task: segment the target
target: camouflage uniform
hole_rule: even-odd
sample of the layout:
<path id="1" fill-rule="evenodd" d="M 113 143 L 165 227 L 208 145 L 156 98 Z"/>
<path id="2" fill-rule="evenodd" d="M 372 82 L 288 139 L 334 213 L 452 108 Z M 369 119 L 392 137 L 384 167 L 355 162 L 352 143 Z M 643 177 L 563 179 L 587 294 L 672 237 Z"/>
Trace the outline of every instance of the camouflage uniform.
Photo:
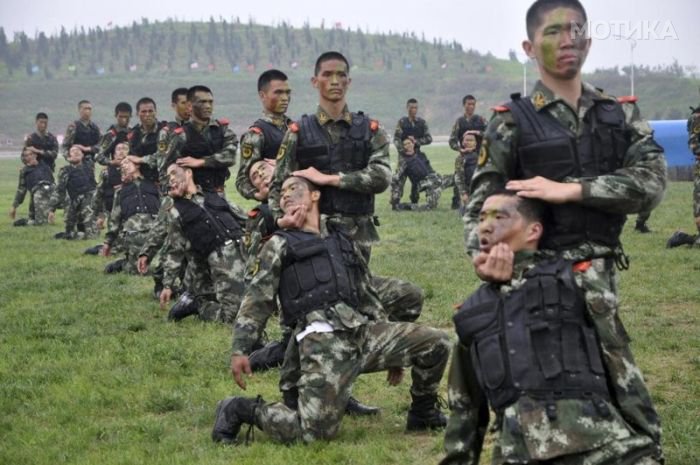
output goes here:
<path id="1" fill-rule="evenodd" d="M 124 184 L 114 194 L 114 205 L 111 211 L 109 227 L 105 235 L 105 243 L 111 248 L 118 239 L 126 256 L 123 268 L 124 273 L 138 274 L 136 263 L 141 249 L 145 242 L 148 235 L 156 222 L 157 213 L 160 202 L 156 185 L 151 181 L 138 178 Z M 122 201 L 123 191 L 129 186 L 135 186 L 138 191 L 139 204 L 129 212 L 124 212 L 124 205 Z"/>
<path id="2" fill-rule="evenodd" d="M 262 117 L 241 137 L 241 148 L 240 165 L 235 183 L 238 191 L 245 199 L 255 199 L 254 195 L 257 191 L 249 179 L 250 167 L 262 159 L 274 159 L 280 146 L 274 141 L 266 141 L 264 131 L 259 127 L 261 123 L 267 124 L 270 129 L 276 128 L 279 133 L 280 141 L 292 120 L 284 116 L 275 116 L 265 112 Z"/>
<path id="3" fill-rule="evenodd" d="M 455 160 L 455 166 L 454 183 L 460 197 L 464 194 L 468 194 L 470 190 L 471 180 L 475 171 L 477 163 L 478 152 L 472 152 L 460 153 Z"/>
<path id="4" fill-rule="evenodd" d="M 427 158 L 421 151 L 416 151 L 414 155 L 406 155 L 403 151 L 399 154 L 403 159 L 392 179 L 391 186 L 391 203 L 393 207 L 399 204 L 402 194 L 401 179 L 405 180 L 407 176 L 416 187 L 418 192 L 425 192 L 427 204 L 422 208 L 419 208 L 416 201 L 412 206 L 412 209 L 433 209 L 437 208 L 442 191 L 446 184 L 450 183 L 450 179 L 445 179 L 433 170 Z M 423 167 L 414 171 L 410 163 L 414 163 Z M 418 159 L 412 160 L 408 158 L 412 156 L 418 157 Z"/>
<path id="5" fill-rule="evenodd" d="M 85 153 L 84 162 L 88 162 L 91 166 L 94 165 L 95 157 L 99 150 L 99 144 L 101 137 L 101 133 L 99 127 L 90 120 L 87 124 L 77 119 L 67 127 L 61 147 L 63 157 L 67 160 L 68 153 L 72 145 L 77 144 L 85 145 L 92 148 L 90 152 Z"/>
<path id="6" fill-rule="evenodd" d="M 687 124 L 687 129 L 689 138 L 688 142 L 690 150 L 695 156 L 694 178 L 693 201 L 693 207 L 694 217 L 697 223 L 700 216 L 700 104 L 698 106 L 690 117 Z M 700 246 L 700 233 L 695 242 L 695 246 Z M 699 234 L 700 232 L 700 223 L 697 227 Z"/>
<path id="7" fill-rule="evenodd" d="M 57 158 L 59 148 L 57 138 L 52 133 L 47 131 L 46 133 L 35 132 L 25 138 L 24 143 L 24 147 L 31 147 L 42 150 L 43 150 L 43 153 L 37 155 L 38 160 L 42 161 L 48 165 L 53 172 L 55 169 L 55 162 Z"/>
<path id="8" fill-rule="evenodd" d="M 455 122 L 451 131 L 449 142 L 450 149 L 460 153 L 462 152 L 462 138 L 467 131 L 479 131 L 482 135 L 487 126 L 487 122 L 481 115 L 473 114 L 470 118 L 465 115 L 458 118 Z M 481 137 L 477 137 L 477 144 L 480 144 Z"/>
<path id="9" fill-rule="evenodd" d="M 557 465 L 625 465 L 658 464 L 651 457 L 655 448 L 652 439 L 632 430 L 620 413 L 610 402 L 600 395 L 583 396 L 569 395 L 558 399 L 544 400 L 524 393 L 497 412 L 494 428 L 498 433 L 492 456 L 492 465 L 511 463 L 537 463 Z M 445 435 L 445 449 L 447 454 L 440 465 L 478 465 L 489 419 L 489 405 L 484 388 L 477 380 L 487 380 L 486 367 L 475 361 L 478 355 L 471 352 L 476 343 L 466 345 L 461 338 L 453 348 L 448 381 L 448 400 L 451 411 Z M 504 299 L 523 298 L 522 295 L 510 297 L 511 293 L 523 287 L 529 279 L 524 273 L 533 269 L 540 260 L 532 252 L 522 251 L 516 254 L 514 277 L 508 284 L 484 284 Z M 570 351 L 570 357 L 576 356 L 573 348 L 562 348 Z M 478 307 L 474 306 L 471 313 L 477 317 Z M 482 341 L 475 346 L 486 351 Z M 514 343 L 515 339 L 506 337 L 507 343 Z M 514 346 L 509 346 L 511 353 L 517 352 Z M 539 369 L 537 362 L 533 362 L 532 368 Z M 507 308 L 505 302 L 498 309 Z M 520 368 L 512 368 L 513 374 Z M 582 276 L 573 276 L 580 281 Z"/>
<path id="10" fill-rule="evenodd" d="M 84 228 L 84 238 L 97 237 L 92 208 L 92 200 L 96 186 L 94 178 L 93 169 L 91 164 L 83 162 L 77 165 L 70 164 L 61 168 L 59 172 L 57 186 L 51 197 L 49 204 L 50 211 L 54 212 L 59 205 L 64 205 L 65 215 L 65 231 L 68 238 L 74 237 L 76 226 Z M 73 184 L 76 175 L 80 181 Z"/>
<path id="11" fill-rule="evenodd" d="M 413 366 L 411 393 L 416 396 L 436 394 L 447 360 L 449 349 L 447 335 L 438 330 L 409 323 L 386 323 L 377 295 L 369 284 L 367 267 L 356 245 L 353 255 L 359 262 L 356 287 L 359 303 L 356 308 L 342 301 L 324 308 L 313 309 L 297 320 L 294 336 L 312 324 L 325 326 L 329 332 L 310 332 L 298 342 L 298 360 L 301 370 L 298 410 L 292 410 L 282 403 L 262 404 L 255 412 L 255 423 L 274 440 L 289 443 L 299 440 L 306 442 L 322 439 L 331 439 L 337 435 L 354 380 L 360 373 L 380 371 L 392 367 Z M 287 252 L 287 239 L 274 234 L 260 252 L 260 266 L 245 294 L 234 328 L 232 354 L 249 354 L 273 311 Z"/>
<path id="12" fill-rule="evenodd" d="M 450 148 L 458 153 L 455 163 L 455 186 L 453 190 L 453 197 L 452 202 L 453 206 L 458 206 L 461 202 L 461 194 L 469 192 L 469 182 L 476 166 L 476 156 L 479 150 L 483 132 L 487 125 L 486 121 L 481 115 L 473 114 L 469 117 L 465 115 L 459 117 L 455 122 L 451 131 L 449 142 Z M 476 138 L 477 142 L 476 153 L 472 154 L 462 153 L 462 139 L 466 131 L 478 131 L 480 135 Z M 462 189 L 466 184 L 466 190 Z M 467 168 L 466 175 L 464 169 Z M 457 167 L 461 164 L 461 168 Z M 461 179 L 457 178 L 461 175 Z"/>
<path id="13" fill-rule="evenodd" d="M 12 206 L 15 210 L 23 202 L 27 192 L 30 192 L 31 203 L 34 209 L 33 215 L 30 214 L 29 224 L 40 225 L 46 224 L 48 220 L 49 208 L 49 201 L 55 189 L 53 175 L 48 164 L 40 160 L 36 166 L 31 166 L 25 165 L 20 170 L 18 185 L 15 197 Z"/>
<path id="14" fill-rule="evenodd" d="M 586 293 L 587 309 L 595 324 L 604 354 L 604 359 L 619 410 L 624 418 L 637 432 L 653 439 L 655 443 L 660 444 L 661 429 L 659 420 L 640 371 L 636 365 L 629 347 L 629 338 L 618 315 L 617 278 L 615 263 L 623 254 L 621 249 L 588 240 L 584 240 L 576 245 L 559 250 L 559 254 L 572 261 L 592 260 L 593 266 L 580 276 L 581 286 Z M 622 105 L 630 143 L 620 162 L 622 167 L 611 174 L 582 179 L 567 178 L 581 183 L 583 199 L 580 204 L 594 211 L 628 214 L 653 209 L 660 201 L 666 186 L 666 164 L 662 148 L 654 141 L 650 125 L 641 118 L 638 108 L 632 99 L 626 99 Z M 476 253 L 479 249 L 477 225 L 481 206 L 490 193 L 502 187 L 515 176 L 518 132 L 511 113 L 504 107 L 499 107 L 487 129 L 480 153 L 478 167 L 472 180 L 471 195 L 464 218 L 466 248 L 469 253 Z M 539 81 L 530 99 L 536 111 L 547 113 L 580 137 L 584 118 L 596 101 L 607 102 L 608 107 L 614 108 L 615 100 L 588 84 L 584 84 L 577 114 Z"/>
<path id="15" fill-rule="evenodd" d="M 104 214 L 109 220 L 115 194 L 115 190 L 121 183 L 121 171 L 119 166 L 109 164 L 114 158 L 114 152 L 116 145 L 127 141 L 129 128 L 112 125 L 101 137 L 95 157 L 95 162 L 105 167 L 99 174 L 99 181 L 92 204 L 94 218 L 96 218 Z"/>
<path id="16" fill-rule="evenodd" d="M 205 256 L 197 252 L 188 238 L 182 220 L 182 213 L 178 210 L 176 198 L 173 208 L 169 208 L 168 219 L 169 227 L 166 250 L 163 262 L 164 272 L 163 287 L 173 289 L 176 280 L 180 274 L 183 260 L 186 256 L 193 259 L 188 261 L 188 266 L 196 266 L 194 280 L 204 282 L 211 281 L 214 286 L 218 304 L 199 308 L 199 315 L 201 319 L 226 323 L 231 323 L 236 316 L 244 288 L 244 282 L 246 251 L 239 237 L 231 239 L 221 238 L 217 232 L 217 238 L 223 243 Z M 208 217 L 217 216 L 215 212 L 205 205 L 205 193 L 199 190 L 189 201 L 208 213 Z M 238 208 L 229 204 L 230 213 L 242 226 L 246 215 Z M 209 276 L 205 275 L 208 269 Z"/>
<path id="17" fill-rule="evenodd" d="M 415 151 L 419 152 L 420 147 L 431 144 L 433 140 L 427 123 L 424 119 L 417 117 L 413 120 L 406 116 L 398 121 L 394 134 L 393 141 L 398 153 L 396 171 L 392 180 L 392 200 L 395 196 L 400 201 L 403 195 L 403 191 L 407 176 L 404 174 L 398 175 L 403 172 L 402 168 L 406 158 L 404 154 L 403 141 L 410 135 L 414 135 L 415 139 Z M 411 203 L 417 203 L 419 198 L 419 187 L 416 183 L 412 183 L 410 198 Z M 424 159 L 430 163 L 423 153 Z"/>

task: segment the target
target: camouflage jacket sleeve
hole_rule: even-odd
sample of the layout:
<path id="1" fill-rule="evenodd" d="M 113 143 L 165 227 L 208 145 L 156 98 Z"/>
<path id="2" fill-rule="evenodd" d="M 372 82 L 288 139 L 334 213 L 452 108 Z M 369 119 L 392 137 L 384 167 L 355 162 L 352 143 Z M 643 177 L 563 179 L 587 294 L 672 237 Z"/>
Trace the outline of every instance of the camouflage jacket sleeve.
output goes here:
<path id="1" fill-rule="evenodd" d="M 458 138 L 459 128 L 459 119 L 455 121 L 455 122 L 452 128 L 449 140 L 449 145 L 452 150 L 459 152 L 461 152 L 462 147 L 461 146 L 461 142 Z"/>
<path id="2" fill-rule="evenodd" d="M 104 214 L 105 198 L 105 191 L 108 183 L 106 170 L 103 169 L 99 175 L 99 180 L 94 193 L 92 200 L 91 205 L 93 212 L 93 220 L 97 219 L 100 215 Z"/>
<path id="3" fill-rule="evenodd" d="M 108 212 L 109 216 L 109 227 L 105 235 L 105 243 L 111 246 L 115 243 L 122 229 L 120 196 L 121 198 L 121 189 L 116 189 L 114 195 L 112 211 Z"/>
<path id="4" fill-rule="evenodd" d="M 403 149 L 403 143 L 402 138 L 403 130 L 401 126 L 401 118 L 397 123 L 393 136 L 393 143 L 397 151 L 397 152 L 401 152 Z"/>
<path id="5" fill-rule="evenodd" d="M 147 256 L 149 261 L 153 259 L 164 243 L 168 234 L 169 211 L 169 207 L 172 203 L 172 199 L 169 197 L 164 197 L 156 220 L 146 238 L 146 240 L 139 252 L 139 256 Z"/>
<path id="6" fill-rule="evenodd" d="M 62 156 L 67 160 L 68 153 L 70 148 L 73 144 L 73 142 L 75 135 L 75 125 L 76 124 L 72 123 L 67 127 L 61 147 Z"/>
<path id="7" fill-rule="evenodd" d="M 700 157 L 700 113 L 694 113 L 689 119 L 687 128 L 689 137 L 688 142 L 689 148 L 696 157 Z"/>
<path id="8" fill-rule="evenodd" d="M 240 355 L 250 353 L 252 346 L 258 339 L 268 320 L 275 308 L 275 296 L 278 290 L 283 258 L 286 253 L 286 240 L 278 235 L 274 235 L 264 244 L 258 256 L 258 268 L 246 290 L 234 324 L 233 332 L 232 353 Z"/>
<path id="9" fill-rule="evenodd" d="M 252 165 L 263 158 L 261 153 L 264 142 L 264 138 L 263 134 L 250 130 L 242 136 L 241 143 L 241 148 L 240 165 L 235 183 L 236 188 L 241 195 L 247 199 L 253 199 L 257 190 L 252 184 L 249 177 L 249 170 Z"/>
<path id="10" fill-rule="evenodd" d="M 460 195 L 468 193 L 467 186 L 465 178 L 465 170 L 464 170 L 466 158 L 464 154 L 460 153 L 455 160 L 455 171 L 454 176 L 455 184 L 458 190 Z"/>
<path id="11" fill-rule="evenodd" d="M 291 130 L 288 129 L 283 138 L 277 157 L 277 162 L 270 186 L 268 201 L 271 210 L 275 218 L 281 217 L 282 213 L 279 207 L 279 203 L 281 187 L 285 179 L 294 171 L 298 168 L 298 163 L 296 158 L 297 134 Z"/>
<path id="12" fill-rule="evenodd" d="M 416 139 L 417 144 L 421 146 L 425 146 L 431 144 L 433 140 L 427 121 L 423 120 L 422 120 L 424 127 L 424 136 Z"/>
<path id="13" fill-rule="evenodd" d="M 176 280 L 180 273 L 180 269 L 185 258 L 186 251 L 190 246 L 183 232 L 176 208 L 171 208 L 169 212 L 169 221 L 167 241 L 167 246 L 164 254 L 163 263 L 164 276 L 163 281 L 163 286 L 167 288 L 173 288 Z"/>
<path id="14" fill-rule="evenodd" d="M 57 138 L 53 134 L 49 134 L 51 142 L 49 146 L 42 155 L 44 161 L 53 164 L 57 158 L 59 149 Z"/>
<path id="15" fill-rule="evenodd" d="M 448 401 L 450 412 L 448 423 L 445 432 L 444 446 L 446 455 L 439 465 L 478 465 L 489 419 L 489 413 L 487 401 L 476 380 L 469 349 L 458 341 L 453 348 L 448 377 Z"/>
<path id="16" fill-rule="evenodd" d="M 614 213 L 624 214 L 637 213 L 643 211 L 651 211 L 661 200 L 666 187 L 666 162 L 663 149 L 653 138 L 653 132 L 648 122 L 642 119 L 637 104 L 626 102 L 623 106 L 630 137 L 630 143 L 623 161 L 622 167 L 610 174 L 580 179 L 583 197 L 582 204 L 587 206 Z"/>
<path id="17" fill-rule="evenodd" d="M 105 166 L 109 165 L 111 161 L 111 157 L 109 153 L 107 153 L 115 139 L 114 133 L 110 130 L 109 130 L 103 134 L 98 144 L 98 148 L 95 157 L 95 161 L 101 165 Z"/>
<path id="18" fill-rule="evenodd" d="M 70 166 L 64 166 L 59 172 L 58 177 L 58 181 L 56 187 L 51 196 L 49 203 L 49 207 L 50 211 L 54 211 L 62 205 L 64 204 L 67 192 L 67 185 Z"/>
<path id="19" fill-rule="evenodd" d="M 370 140 L 371 150 L 371 154 L 366 168 L 355 171 L 338 173 L 340 176 L 340 181 L 339 188 L 366 194 L 378 194 L 383 192 L 388 188 L 391 181 L 391 170 L 390 165 L 388 136 L 383 128 L 380 125 L 377 130 Z"/>
<path id="20" fill-rule="evenodd" d="M 238 140 L 236 134 L 227 124 L 224 133 L 224 140 L 222 149 L 220 151 L 208 156 L 202 157 L 204 161 L 204 167 L 211 168 L 223 168 L 232 167 L 235 163 L 236 152 L 238 147 Z"/>
<path id="21" fill-rule="evenodd" d="M 19 178 L 18 185 L 14 201 L 13 202 L 12 207 L 15 208 L 22 204 L 25 198 L 27 191 L 25 176 L 25 167 L 21 167 L 19 174 Z"/>

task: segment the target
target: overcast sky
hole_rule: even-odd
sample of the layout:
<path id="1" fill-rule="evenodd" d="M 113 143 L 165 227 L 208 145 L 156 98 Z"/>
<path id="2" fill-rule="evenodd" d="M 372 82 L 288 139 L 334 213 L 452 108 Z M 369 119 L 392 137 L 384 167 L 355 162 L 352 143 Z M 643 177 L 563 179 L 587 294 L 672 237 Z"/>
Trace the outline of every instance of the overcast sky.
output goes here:
<path id="1" fill-rule="evenodd" d="M 422 2 L 363 0 L 348 2 L 305 0 L 294 1 L 284 0 L 250 1 L 214 0 L 200 1 L 170 0 L 166 2 L 126 0 L 110 2 L 75 0 L 0 0 L 0 23 L 10 40 L 16 31 L 24 31 L 32 38 L 37 31 L 55 35 L 63 25 L 69 30 L 76 26 L 128 25 L 145 17 L 151 20 L 164 20 L 169 17 L 184 20 L 230 19 L 239 16 L 242 22 L 251 17 L 259 24 L 272 25 L 285 21 L 297 27 L 308 21 L 312 27 L 318 27 L 323 19 L 328 28 L 339 22 L 345 28 L 361 28 L 370 32 L 415 32 L 420 37 L 423 32 L 428 40 L 437 37 L 447 41 L 456 40 L 464 46 L 505 58 L 511 48 L 523 57 L 520 45 L 525 35 L 524 16 L 530 1 L 487 0 L 475 2 L 467 0 L 433 0 Z M 627 66 L 630 61 L 631 41 L 613 37 L 616 33 L 635 38 L 634 59 L 636 64 L 654 65 L 672 63 L 675 58 L 682 65 L 697 66 L 700 73 L 700 27 L 696 26 L 700 12 L 694 0 L 637 1 L 629 0 L 588 0 L 583 2 L 588 12 L 594 42 L 585 70 L 590 71 L 598 67 Z"/>

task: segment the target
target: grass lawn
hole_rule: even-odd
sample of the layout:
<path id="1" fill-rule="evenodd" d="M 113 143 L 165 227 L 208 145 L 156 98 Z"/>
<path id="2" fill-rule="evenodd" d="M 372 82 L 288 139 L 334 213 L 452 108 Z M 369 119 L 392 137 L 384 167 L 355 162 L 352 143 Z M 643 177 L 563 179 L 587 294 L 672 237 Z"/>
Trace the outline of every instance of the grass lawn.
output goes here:
<path id="1" fill-rule="evenodd" d="M 408 378 L 398 387 L 387 387 L 384 373 L 360 376 L 353 392 L 361 401 L 382 407 L 381 417 L 369 419 L 346 418 L 336 442 L 285 447 L 274 444 L 258 431 L 251 447 L 220 447 L 210 441 L 215 403 L 224 396 L 241 394 L 228 373 L 230 329 L 221 325 L 205 324 L 191 318 L 172 325 L 150 295 L 152 280 L 133 276 L 103 275 L 106 258 L 82 255 L 82 250 L 97 241 L 55 241 L 51 236 L 62 229 L 62 213 L 53 227 L 13 228 L 7 215 L 16 190 L 19 160 L 0 160 L 0 343 L 0 464 L 252 464 L 436 464 L 442 456 L 442 434 L 405 435 L 405 413 L 410 402 Z M 633 340 L 633 351 L 647 379 L 663 421 L 665 451 L 670 465 L 694 465 L 700 462 L 700 279 L 700 249 L 664 249 L 665 241 L 678 226 L 692 233 L 691 183 L 671 183 L 663 203 L 654 212 L 649 223 L 654 233 L 641 236 L 632 231 L 633 217 L 625 229 L 623 241 L 632 266 L 621 276 L 622 317 Z M 449 207 L 451 193 L 445 193 L 436 212 L 390 212 L 387 192 L 376 199 L 383 242 L 374 249 L 371 268 L 378 274 L 399 276 L 421 284 L 427 295 L 421 322 L 451 331 L 452 307 L 476 288 L 477 282 L 463 252 L 461 220 Z M 256 375 L 249 382 L 248 395 L 262 394 L 266 400 L 279 400 L 276 371 Z M 452 170 L 454 155 L 447 147 L 426 147 L 436 169 L 443 174 Z M 247 206 L 251 202 L 241 202 L 230 181 L 229 199 Z M 275 321 L 268 326 L 272 337 L 278 335 Z M 18 214 L 26 216 L 28 200 Z"/>

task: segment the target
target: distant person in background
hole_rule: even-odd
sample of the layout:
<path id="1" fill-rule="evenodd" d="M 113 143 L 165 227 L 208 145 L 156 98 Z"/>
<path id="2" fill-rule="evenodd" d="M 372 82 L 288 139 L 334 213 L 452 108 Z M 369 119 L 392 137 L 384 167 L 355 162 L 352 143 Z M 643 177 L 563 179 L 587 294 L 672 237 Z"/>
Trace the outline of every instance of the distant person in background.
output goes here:
<path id="1" fill-rule="evenodd" d="M 128 137 L 130 160 L 139 165 L 139 170 L 143 178 L 147 179 L 154 182 L 158 182 L 159 177 L 157 161 L 154 164 L 153 160 L 157 160 L 159 151 L 159 140 L 161 131 L 169 126 L 167 121 L 157 121 L 157 108 L 156 103 L 151 97 L 144 97 L 139 99 L 136 105 L 136 111 L 139 121 L 129 132 Z"/>
<path id="2" fill-rule="evenodd" d="M 477 164 L 478 152 L 477 148 L 480 137 L 478 131 L 466 131 L 463 135 L 461 141 L 462 150 L 460 152 L 455 161 L 455 172 L 454 177 L 455 187 L 457 188 L 462 208 L 466 207 L 469 197 L 469 190 L 471 185 L 471 181 Z"/>
<path id="3" fill-rule="evenodd" d="M 451 133 L 449 141 L 450 148 L 459 153 L 456 163 L 460 161 L 460 156 L 466 153 L 479 152 L 480 145 L 487 122 L 483 117 L 475 113 L 477 101 L 473 95 L 469 94 L 462 98 L 462 103 L 464 110 L 464 115 L 459 117 L 454 124 Z M 476 137 L 477 145 L 475 149 L 471 148 L 467 149 L 464 145 L 464 134 L 468 132 L 473 133 Z M 455 188 L 453 192 L 452 205 L 452 209 L 456 209 L 460 207 L 460 196 L 459 187 L 455 179 Z"/>
<path id="4" fill-rule="evenodd" d="M 421 146 L 432 144 L 432 137 L 427 123 L 424 119 L 417 116 L 418 110 L 418 101 L 414 98 L 410 98 L 407 102 L 406 106 L 408 115 L 403 117 L 398 121 L 394 134 L 393 142 L 398 152 L 396 171 L 394 175 L 396 179 L 392 181 L 392 199 L 397 198 L 399 202 L 403 195 L 403 191 L 406 179 L 406 175 L 398 176 L 398 172 L 403 172 L 402 166 L 406 160 L 405 155 L 402 155 L 404 148 L 403 144 L 404 140 L 409 139 L 415 146 L 416 151 L 420 153 L 429 166 L 430 163 L 424 153 L 420 151 Z M 411 203 L 417 204 L 419 197 L 419 186 L 412 182 L 410 198 Z"/>
<path id="5" fill-rule="evenodd" d="M 33 152 L 37 157 L 38 161 L 43 162 L 49 166 L 53 172 L 55 169 L 55 163 L 58 153 L 59 148 L 57 139 L 52 133 L 48 131 L 48 115 L 42 111 L 36 114 L 35 122 L 36 126 L 36 131 L 26 137 L 24 141 L 24 148 Z"/>
<path id="6" fill-rule="evenodd" d="M 70 150 L 73 146 L 77 146 L 84 154 L 84 161 L 94 167 L 94 158 L 99 149 L 98 145 L 101 138 L 101 133 L 99 128 L 95 123 L 91 121 L 93 107 L 90 101 L 86 100 L 82 100 L 78 103 L 79 119 L 68 125 L 62 144 L 62 153 L 64 158 L 68 159 Z"/>
<path id="7" fill-rule="evenodd" d="M 438 204 L 444 184 L 449 183 L 453 178 L 452 174 L 447 181 L 433 170 L 424 154 L 416 149 L 416 145 L 408 138 L 403 141 L 403 148 L 399 155 L 403 158 L 403 162 L 392 179 L 391 200 L 392 209 L 397 210 L 431 210 L 437 208 Z M 426 204 L 420 206 L 416 201 L 409 204 L 400 203 L 399 190 L 396 185 L 402 177 L 404 180 L 406 177 L 418 188 L 418 192 L 425 192 L 426 196 Z"/>
<path id="8" fill-rule="evenodd" d="M 18 187 L 12 207 L 10 211 L 10 218 L 14 220 L 16 217 L 17 207 L 22 204 L 28 191 L 30 194 L 30 203 L 33 207 L 34 211 L 30 211 L 30 219 L 24 218 L 19 219 L 14 222 L 14 226 L 39 225 L 47 224 L 49 217 L 49 201 L 55 187 L 52 170 L 47 163 L 39 159 L 37 153 L 29 148 L 25 148 L 22 155 L 22 161 L 24 165 L 20 171 Z"/>

